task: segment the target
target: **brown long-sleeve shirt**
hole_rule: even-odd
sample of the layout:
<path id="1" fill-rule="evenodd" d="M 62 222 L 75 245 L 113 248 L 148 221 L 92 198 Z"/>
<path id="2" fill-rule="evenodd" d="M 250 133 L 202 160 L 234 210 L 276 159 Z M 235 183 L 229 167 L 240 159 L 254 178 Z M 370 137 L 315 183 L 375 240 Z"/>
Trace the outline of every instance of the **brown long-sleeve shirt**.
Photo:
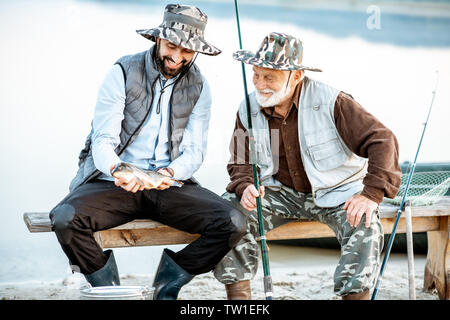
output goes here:
<path id="1" fill-rule="evenodd" d="M 337 129 L 344 142 L 351 151 L 360 156 L 368 159 L 368 172 L 363 180 L 364 188 L 361 194 L 380 204 L 384 196 L 392 198 L 397 194 L 400 185 L 401 171 L 398 162 L 398 143 L 395 135 L 376 118 L 368 112 L 350 96 L 340 91 L 335 103 L 334 114 Z M 260 109 L 268 120 L 270 130 L 279 129 L 279 150 L 272 150 L 272 157 L 278 157 L 279 163 L 279 170 L 273 175 L 275 179 L 299 192 L 311 192 L 311 186 L 304 169 L 300 153 L 300 147 L 298 139 L 298 105 L 301 83 L 296 89 L 292 98 L 290 109 L 284 117 L 276 113 L 273 106 Z M 231 159 L 227 167 L 231 181 L 226 188 L 228 192 L 234 192 L 240 197 L 247 186 L 253 183 L 252 167 L 249 163 L 248 136 L 245 140 L 245 146 L 239 145 L 235 134 L 230 144 Z M 241 122 L 238 112 L 234 131 L 241 130 L 246 131 Z M 246 152 L 241 152 L 244 146 Z"/>

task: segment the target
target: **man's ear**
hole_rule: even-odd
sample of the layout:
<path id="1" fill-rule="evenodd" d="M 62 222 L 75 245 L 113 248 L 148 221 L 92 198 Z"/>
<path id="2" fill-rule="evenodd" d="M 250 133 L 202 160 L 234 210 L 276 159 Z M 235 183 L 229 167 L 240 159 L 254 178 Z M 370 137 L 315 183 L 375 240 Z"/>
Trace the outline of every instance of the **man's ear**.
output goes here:
<path id="1" fill-rule="evenodd" d="M 154 58 L 158 57 L 160 48 L 160 42 L 161 38 L 157 37 L 155 37 L 155 49 L 153 55 L 154 53 L 154 55 L 153 59 Z"/>

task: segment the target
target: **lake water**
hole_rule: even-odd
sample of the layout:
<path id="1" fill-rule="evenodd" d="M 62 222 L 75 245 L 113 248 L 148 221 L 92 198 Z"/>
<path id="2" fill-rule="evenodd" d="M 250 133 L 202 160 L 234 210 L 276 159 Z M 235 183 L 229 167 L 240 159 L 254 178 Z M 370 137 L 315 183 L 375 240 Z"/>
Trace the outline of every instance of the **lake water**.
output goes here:
<path id="1" fill-rule="evenodd" d="M 135 33 L 135 29 L 148 28 L 160 25 L 166 1 L 11 1 L 0 1 L 0 66 L 1 148 L 0 167 L 2 171 L 0 185 L 0 283 L 10 282 L 60 279 L 68 275 L 68 262 L 53 233 L 30 234 L 23 222 L 23 212 L 49 211 L 67 194 L 69 183 L 76 171 L 78 154 L 89 131 L 98 88 L 107 70 L 121 56 L 146 50 L 152 43 Z M 325 72 L 309 75 L 351 94 L 367 109 L 393 130 L 399 140 L 401 161 L 413 159 L 427 113 L 435 80 L 435 70 L 439 70 L 439 83 L 433 109 L 418 162 L 450 161 L 449 137 L 450 133 L 450 1 L 412 1 L 399 5 L 392 1 L 319 1 L 313 6 L 304 1 L 243 1 L 239 7 L 244 48 L 254 51 L 267 33 L 275 31 L 296 35 L 304 41 L 304 64 L 321 68 Z M 229 181 L 226 169 L 229 139 L 233 130 L 236 111 L 243 96 L 243 90 L 240 64 L 232 59 L 232 52 L 238 49 L 237 31 L 232 1 L 180 1 L 197 5 L 210 16 L 205 38 L 224 51 L 217 57 L 199 56 L 197 63 L 209 81 L 213 96 L 208 151 L 204 164 L 195 176 L 204 186 L 220 195 Z M 121 273 L 154 273 L 163 247 L 115 249 Z M 173 251 L 182 246 L 172 246 Z"/>

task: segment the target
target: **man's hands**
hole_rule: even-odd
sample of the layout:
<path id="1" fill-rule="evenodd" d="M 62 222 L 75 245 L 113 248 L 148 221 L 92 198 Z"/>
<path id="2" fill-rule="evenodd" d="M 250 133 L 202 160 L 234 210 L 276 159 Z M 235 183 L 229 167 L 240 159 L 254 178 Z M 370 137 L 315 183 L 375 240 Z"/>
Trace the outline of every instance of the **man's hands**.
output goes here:
<path id="1" fill-rule="evenodd" d="M 256 197 L 258 197 L 258 192 L 253 184 L 251 184 L 247 186 L 242 195 L 240 203 L 246 210 L 250 211 L 254 210 L 257 206 L 256 201 Z M 262 199 L 264 196 L 264 186 L 260 186 L 260 195 Z"/>
<path id="2" fill-rule="evenodd" d="M 367 228 L 370 226 L 371 218 L 373 212 L 378 206 L 378 204 L 364 196 L 359 194 L 351 197 L 345 203 L 344 208 L 347 212 L 347 219 L 350 225 L 350 226 L 354 227 L 358 226 L 360 222 L 363 215 L 366 214 L 365 227 Z"/>
<path id="3" fill-rule="evenodd" d="M 161 168 L 156 171 L 161 174 L 166 176 L 171 177 L 173 176 L 173 170 L 169 168 Z M 160 190 L 164 190 L 168 188 L 172 185 L 172 182 L 170 181 L 163 181 L 159 187 L 156 189 Z"/>
<path id="4" fill-rule="evenodd" d="M 128 181 L 124 178 L 119 178 L 113 177 L 116 178 L 114 182 L 116 186 L 121 187 L 125 190 L 130 192 L 137 193 L 135 192 L 140 191 L 144 190 L 144 186 L 140 184 L 137 180 L 133 178 Z M 115 165 L 111 165 L 110 172 L 114 169 Z"/>

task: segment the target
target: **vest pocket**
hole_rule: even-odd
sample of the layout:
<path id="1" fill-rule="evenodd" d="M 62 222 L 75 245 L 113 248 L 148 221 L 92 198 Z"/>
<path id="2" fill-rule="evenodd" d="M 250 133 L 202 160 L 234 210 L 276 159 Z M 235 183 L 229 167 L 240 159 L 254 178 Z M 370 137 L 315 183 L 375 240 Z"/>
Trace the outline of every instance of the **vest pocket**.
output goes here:
<path id="1" fill-rule="evenodd" d="M 317 170 L 322 171 L 327 171 L 338 167 L 345 163 L 347 156 L 341 145 L 341 144 L 334 129 L 330 129 L 320 132 L 305 136 L 307 147 L 307 154 L 310 156 L 313 163 Z"/>

